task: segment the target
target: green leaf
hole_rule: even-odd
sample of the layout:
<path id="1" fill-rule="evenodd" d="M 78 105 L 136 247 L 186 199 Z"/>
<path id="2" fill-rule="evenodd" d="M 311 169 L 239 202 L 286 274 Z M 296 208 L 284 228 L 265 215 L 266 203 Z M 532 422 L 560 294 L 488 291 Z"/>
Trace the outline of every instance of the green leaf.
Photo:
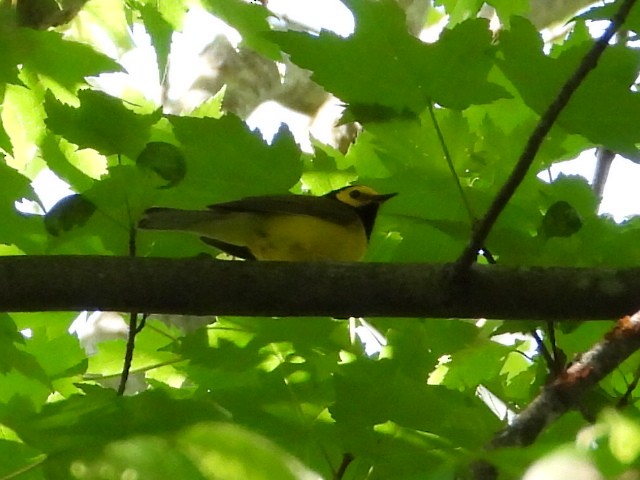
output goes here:
<path id="1" fill-rule="evenodd" d="M 74 461 L 74 478 L 81 480 L 93 480 L 97 478 L 105 480 L 119 480 L 127 476 L 128 472 L 134 472 L 141 478 L 170 478 L 174 480 L 206 480 L 211 477 L 205 477 L 197 467 L 197 463 L 189 459 L 185 452 L 176 449 L 175 442 L 171 440 L 156 436 L 139 436 L 114 442 L 107 445 L 96 457 Z"/>
<path id="2" fill-rule="evenodd" d="M 84 352 L 80 346 L 78 340 L 67 332 L 62 335 L 56 336 L 50 336 L 46 330 L 44 328 L 32 330 L 32 337 L 26 340 L 25 345 L 25 351 L 34 357 L 42 367 L 49 379 L 55 380 L 67 377 L 75 377 L 76 382 L 80 379 L 80 375 L 86 371 L 87 358 Z"/>
<path id="3" fill-rule="evenodd" d="M 222 415 L 215 405 L 205 401 L 173 398 L 167 392 L 159 390 L 144 392 L 133 397 L 117 397 L 114 391 L 104 390 L 95 387 L 86 389 L 86 395 L 75 395 L 67 399 L 45 405 L 40 412 L 19 412 L 6 409 L 0 416 L 1 421 L 15 431 L 23 439 L 31 445 L 45 452 L 57 452 L 61 454 L 61 459 L 51 458 L 53 462 L 59 460 L 66 464 L 72 456 L 88 458 L 110 442 L 136 435 L 158 435 L 176 432 L 189 425 L 203 421 L 213 421 L 222 419 Z M 158 422 L 160 416 L 164 418 Z"/>
<path id="4" fill-rule="evenodd" d="M 273 60 L 280 60 L 281 55 L 278 46 L 268 40 L 267 34 L 271 29 L 267 20 L 271 13 L 263 6 L 256 3 L 248 3 L 241 0 L 206 0 L 202 3 L 206 8 L 222 20 L 237 30 L 241 35 L 244 43 L 255 51 Z"/>
<path id="5" fill-rule="evenodd" d="M 450 22 L 452 26 L 474 17 L 475 17 L 484 3 L 484 0 L 436 0 L 433 5 L 439 5 L 444 7 L 445 11 L 450 17 Z"/>
<path id="6" fill-rule="evenodd" d="M 490 340 L 480 340 L 472 344 L 467 348 L 459 350 L 451 354 L 451 361 L 446 364 L 447 372 L 442 383 L 452 389 L 462 391 L 466 390 L 474 392 L 479 385 L 492 381 L 500 374 L 508 354 L 512 349 Z"/>
<path id="7" fill-rule="evenodd" d="M 82 25 L 90 25 L 94 28 L 83 28 L 79 25 L 72 24 L 74 38 L 81 42 L 93 45 L 102 50 L 108 49 L 114 54 L 123 53 L 130 50 L 134 47 L 133 37 L 131 33 L 131 26 L 128 21 L 132 16 L 128 7 L 129 3 L 118 0 L 103 0 L 99 2 L 88 2 L 83 5 L 78 17 Z M 108 35 L 110 45 L 105 45 L 105 33 Z M 177 0 L 171 4 L 181 3 Z M 115 47 L 116 51 L 111 50 Z"/>
<path id="8" fill-rule="evenodd" d="M 66 182 L 76 191 L 81 191 L 89 189 L 95 180 L 90 175 L 98 162 L 89 160 L 84 162 L 81 161 L 80 153 L 75 146 L 67 142 L 63 139 L 49 133 L 42 140 L 39 145 L 43 159 L 51 170 L 62 180 Z M 83 153 L 89 153 L 86 149 Z"/>
<path id="9" fill-rule="evenodd" d="M 3 27 L 0 31 L 0 49 L 3 53 L 0 57 L 0 83 L 7 83 L 19 85 L 21 82 L 18 78 L 18 65 L 20 62 L 18 51 L 14 46 L 15 41 L 18 34 L 19 28 L 17 24 L 16 12 L 14 8 L 9 8 L 14 6 L 6 3 L 0 4 L 0 23 Z"/>
<path id="10" fill-rule="evenodd" d="M 154 195 L 157 179 L 152 180 L 142 170 L 131 165 L 110 167 L 108 173 L 100 180 L 93 183 L 90 189 L 71 197 L 71 206 L 65 206 L 58 212 L 50 212 L 46 217 L 52 216 L 51 230 L 59 235 L 54 238 L 50 236 L 49 253 L 68 254 L 72 252 L 88 254 L 105 254 L 109 252 L 124 255 L 129 253 L 133 226 Z"/>
<path id="11" fill-rule="evenodd" d="M 26 480 L 37 480 L 44 478 L 42 469 L 37 466 L 43 459 L 39 451 L 21 442 L 5 439 L 0 439 L 0 456 L 3 460 L 0 464 L 0 475 L 4 478 L 9 478 L 18 474 Z"/>
<path id="12" fill-rule="evenodd" d="M 46 387 L 50 389 L 51 385 L 50 379 L 43 368 L 34 356 L 24 349 L 25 340 L 17 330 L 15 324 L 7 314 L 2 314 L 0 317 L 0 346 L 3 353 L 0 359 L 0 373 L 5 374 L 13 370 L 17 371 L 30 378 L 39 382 Z M 4 386 L 4 394 L 9 396 L 13 393 L 6 383 Z M 0 384 L 4 383 L 0 379 Z M 16 343 L 21 345 L 19 348 Z"/>
<path id="13" fill-rule="evenodd" d="M 314 473 L 307 468 L 298 460 L 267 438 L 240 426 L 229 423 L 208 423 L 193 426 L 179 437 L 178 444 L 180 449 L 188 454 L 192 461 L 197 465 L 207 478 L 216 478 L 268 480 L 274 479 L 291 480 L 310 478 Z"/>
<path id="14" fill-rule="evenodd" d="M 189 116 L 199 118 L 209 117 L 219 119 L 225 114 L 222 110 L 222 106 L 226 90 L 226 86 L 223 86 L 215 95 L 200 104 L 191 112 Z"/>
<path id="15" fill-rule="evenodd" d="M 37 197 L 33 191 L 29 180 L 12 168 L 0 161 L 0 216 L 2 220 L 0 224 L 0 242 L 9 245 L 14 244 L 26 253 L 42 253 L 43 243 L 45 233 L 39 216 L 22 214 L 16 210 L 15 203 L 24 198 L 35 201 Z"/>
<path id="16" fill-rule="evenodd" d="M 34 147 L 38 144 L 45 132 L 44 117 L 44 109 L 42 103 L 42 95 L 31 89 L 20 86 L 7 85 L 5 91 L 1 114 L 2 125 L 10 139 L 14 158 L 18 161 L 18 165 L 26 165 L 34 159 L 36 151 Z"/>
<path id="17" fill-rule="evenodd" d="M 383 360 L 376 362 L 368 360 L 363 360 L 342 366 L 335 378 L 336 402 L 330 409 L 333 419 L 344 429 L 357 429 L 369 427 L 391 421 L 403 427 L 431 433 L 444 438 L 456 439 L 460 446 L 482 445 L 487 438 L 488 433 L 497 427 L 498 422 L 483 404 L 460 393 L 440 386 L 428 385 L 422 380 L 410 379 L 396 370 L 393 360 Z M 448 414 L 451 408 L 457 409 L 455 419 Z M 480 423 L 483 427 L 477 428 Z"/>
<path id="18" fill-rule="evenodd" d="M 566 201 L 558 201 L 551 205 L 545 214 L 540 229 L 541 234 L 548 238 L 555 237 L 568 237 L 579 231 L 582 226 L 582 222 L 579 215 L 574 207 Z"/>
<path id="19" fill-rule="evenodd" d="M 582 135 L 596 144 L 634 156 L 636 152 L 635 145 L 640 137 L 640 95 L 631 91 L 630 87 L 640 66 L 640 53 L 623 46 L 613 46 L 606 49 L 599 62 L 598 67 L 587 76 L 559 117 L 558 124 L 568 132 Z M 544 55 L 539 34 L 531 24 L 522 18 L 514 17 L 510 30 L 501 35 L 500 48 L 505 58 L 497 64 L 517 89 L 525 102 L 540 115 L 545 111 L 593 43 L 592 40 L 565 50 L 555 59 Z M 536 77 L 535 83 L 529 80 Z"/>
<path id="20" fill-rule="evenodd" d="M 193 204 L 201 206 L 225 199 L 232 199 L 250 195 L 281 192 L 286 191 L 299 180 L 301 173 L 300 153 L 289 131 L 285 127 L 277 134 L 271 145 L 267 145 L 257 132 L 250 132 L 247 126 L 238 118 L 229 114 L 219 119 L 205 118 L 169 117 L 176 137 L 180 141 L 187 163 L 186 175 L 183 182 L 177 187 L 166 191 L 163 198 L 170 199 L 174 206 Z"/>
<path id="21" fill-rule="evenodd" d="M 80 108 L 75 108 L 60 103 L 49 94 L 45 98 L 45 109 L 47 113 L 46 125 L 54 132 L 83 148 L 92 148 L 105 155 L 124 154 L 131 158 L 135 158 L 145 146 L 150 134 L 150 128 L 160 117 L 159 111 L 147 115 L 137 114 L 125 107 L 122 101 L 103 93 L 91 90 L 83 90 L 78 95 L 80 102 Z"/>
<path id="22" fill-rule="evenodd" d="M 136 160 L 138 166 L 152 170 L 162 178 L 167 181 L 165 188 L 173 187 L 182 181 L 186 173 L 186 164 L 185 159 L 181 151 L 174 145 L 164 142 L 150 142 L 145 147 Z"/>
<path id="23" fill-rule="evenodd" d="M 89 46 L 81 43 L 65 40 L 60 33 L 51 31 L 39 31 L 28 29 L 20 29 L 12 47 L 18 49 L 23 65 L 37 74 L 45 86 L 49 88 L 61 88 L 73 94 L 81 84 L 85 84 L 85 78 L 89 76 L 96 76 L 100 73 L 121 71 L 122 69 L 118 64 L 104 54 L 99 53 Z"/>
<path id="24" fill-rule="evenodd" d="M 8 134 L 5 129 L 3 124 L 0 121 L 0 149 L 5 151 L 6 152 L 11 153 L 12 148 L 11 146 L 11 142 Z M 0 119 L 2 115 L 2 109 L 0 105 Z"/>
<path id="25" fill-rule="evenodd" d="M 173 32 L 173 26 L 166 20 L 162 14 L 153 3 L 146 3 L 140 11 L 144 25 L 151 38 L 152 43 L 156 53 L 158 68 L 159 80 L 162 85 L 167 74 L 167 66 Z"/>
<path id="26" fill-rule="evenodd" d="M 487 75 L 493 63 L 493 48 L 487 22 L 483 20 L 469 20 L 451 30 L 446 30 L 436 44 L 426 44 L 409 34 L 406 28 L 404 12 L 392 1 L 369 2 L 362 0 L 351 0 L 349 4 L 356 18 L 356 31 L 351 37 L 344 39 L 334 34 L 323 31 L 317 36 L 294 32 L 275 32 L 270 35 L 291 57 L 296 64 L 313 71 L 313 79 L 344 101 L 350 104 L 386 107 L 398 112 L 409 111 L 420 113 L 432 101 L 446 107 L 464 109 L 470 105 L 487 103 L 508 96 L 502 88 L 487 81 Z M 375 52 L 376 60 L 371 62 L 371 52 Z"/>
<path id="27" fill-rule="evenodd" d="M 497 14 L 503 23 L 508 25 L 511 17 L 517 15 L 525 16 L 529 12 L 531 8 L 529 0 L 489 0 L 487 3 L 495 8 Z"/>

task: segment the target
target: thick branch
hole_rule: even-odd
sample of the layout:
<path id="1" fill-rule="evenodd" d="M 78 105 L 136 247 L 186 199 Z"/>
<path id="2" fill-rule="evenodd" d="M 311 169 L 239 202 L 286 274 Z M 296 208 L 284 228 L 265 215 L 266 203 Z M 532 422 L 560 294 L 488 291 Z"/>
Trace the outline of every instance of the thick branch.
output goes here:
<path id="1" fill-rule="evenodd" d="M 592 70 L 596 67 L 600 58 L 610 41 L 625 21 L 636 0 L 625 0 L 605 31 L 582 60 L 577 69 L 566 82 L 540 119 L 535 129 L 532 133 L 512 173 L 500 190 L 484 216 L 476 225 L 470 242 L 459 258 L 456 273 L 461 274 L 474 262 L 478 252 L 485 243 L 487 237 L 501 213 L 525 177 L 542 143 L 562 111 L 588 74 Z"/>
<path id="2" fill-rule="evenodd" d="M 22 256 L 18 257 L 0 257 L 0 311 L 51 311 L 106 310 L 160 313 L 289 316 L 388 316 L 529 319 L 616 319 L 640 308 L 640 269 L 515 268 L 474 265 L 465 284 L 447 281 L 451 273 L 451 265 L 410 264 L 235 262 L 196 258 L 186 259 L 68 256 Z"/>
<path id="3" fill-rule="evenodd" d="M 532 444 L 543 429 L 569 410 L 578 407 L 587 392 L 622 363 L 627 358 L 640 348 L 640 312 L 630 316 L 623 317 L 611 331 L 599 342 L 573 362 L 570 367 L 551 384 L 547 386 L 509 426 L 497 434 L 489 445 L 490 449 L 509 446 L 520 446 Z M 498 473 L 489 464 L 481 463 L 476 466 L 475 477 L 479 480 L 494 480 Z"/>

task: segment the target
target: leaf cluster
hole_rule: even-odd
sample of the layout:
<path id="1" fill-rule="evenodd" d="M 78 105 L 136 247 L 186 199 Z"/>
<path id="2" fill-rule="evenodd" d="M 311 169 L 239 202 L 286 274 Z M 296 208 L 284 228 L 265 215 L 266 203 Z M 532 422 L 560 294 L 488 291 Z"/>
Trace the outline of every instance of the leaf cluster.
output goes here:
<path id="1" fill-rule="evenodd" d="M 144 210 L 152 206 L 195 208 L 252 195 L 305 191 L 319 195 L 356 181 L 382 192 L 400 192 L 380 213 L 366 260 L 381 262 L 454 262 L 466 244 L 475 225 L 510 174 L 536 123 L 594 42 L 588 28 L 592 19 L 608 18 L 621 1 L 577 18 L 565 37 L 547 49 L 538 31 L 523 16 L 528 2 L 491 2 L 506 27 L 492 33 L 487 19 L 475 17 L 482 2 L 434 2 L 450 19 L 436 43 L 425 43 L 407 32 L 405 14 L 395 1 L 345 0 L 355 19 L 355 32 L 346 38 L 327 32 L 273 31 L 265 6 L 236 0 L 203 0 L 203 7 L 241 32 L 243 45 L 270 60 L 289 59 L 346 106 L 343 120 L 357 120 L 363 129 L 346 153 L 314 140 L 312 152 L 303 152 L 286 126 L 269 143 L 234 115 L 223 113 L 219 96 L 188 115 L 170 115 L 157 101 L 132 87 L 114 94 L 103 81 L 107 75 L 123 74 L 122 55 L 135 47 L 128 30 L 141 27 L 149 36 L 158 69 L 150 76 L 166 88 L 172 44 L 191 2 L 91 2 L 56 31 L 23 26 L 9 1 L 0 5 L 0 252 L 5 255 L 53 254 L 187 257 L 219 253 L 180 233 L 136 232 L 135 227 Z M 483 448 L 511 415 L 522 410 L 549 379 L 550 358 L 560 363 L 588 349 L 610 329 L 606 323 L 577 323 L 558 329 L 533 322 L 380 318 L 375 320 L 318 318 L 148 318 L 136 341 L 126 397 L 115 395 L 126 347 L 127 325 L 120 316 L 83 318 L 71 313 L 1 314 L 0 320 L 0 478 L 128 478 L 239 478 L 451 479 L 470 474 L 468 466 L 479 458 L 489 459 L 508 478 L 520 478 L 530 463 L 572 441 L 600 412 L 624 399 L 626 411 L 602 413 L 589 451 L 580 452 L 609 477 L 638 466 L 638 415 L 633 390 L 639 358 L 633 356 L 596 388 L 580 409 L 549 428 L 536 445 L 514 451 L 487 452 Z M 607 148 L 637 162 L 640 139 L 640 101 L 635 87 L 640 57 L 632 41 L 608 47 L 595 70 L 585 79 L 545 139 L 528 174 L 488 236 L 485 246 L 502 265 L 625 267 L 640 265 L 640 222 L 632 218 L 620 224 L 598 213 L 598 200 L 583 177 L 561 176 L 552 181 L 541 180 L 551 166 L 597 148 Z M 45 172 L 51 172 L 69 186 L 69 196 L 52 206 L 36 180 Z M 626 28 L 635 36 L 640 7 L 635 7 Z"/>

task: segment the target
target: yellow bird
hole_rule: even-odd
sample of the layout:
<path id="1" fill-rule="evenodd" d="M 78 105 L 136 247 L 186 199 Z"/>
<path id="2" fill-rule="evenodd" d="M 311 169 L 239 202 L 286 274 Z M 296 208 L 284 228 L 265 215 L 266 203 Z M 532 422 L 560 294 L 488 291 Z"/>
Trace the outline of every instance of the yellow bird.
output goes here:
<path id="1" fill-rule="evenodd" d="M 203 241 L 233 256 L 246 259 L 292 261 L 358 261 L 364 258 L 379 206 L 397 194 L 379 194 L 367 186 L 348 186 L 319 197 L 292 194 L 249 197 L 234 201 L 212 205 L 206 210 L 185 210 L 157 207 L 147 210 L 139 224 L 139 228 L 153 230 L 177 230 L 199 234 Z"/>

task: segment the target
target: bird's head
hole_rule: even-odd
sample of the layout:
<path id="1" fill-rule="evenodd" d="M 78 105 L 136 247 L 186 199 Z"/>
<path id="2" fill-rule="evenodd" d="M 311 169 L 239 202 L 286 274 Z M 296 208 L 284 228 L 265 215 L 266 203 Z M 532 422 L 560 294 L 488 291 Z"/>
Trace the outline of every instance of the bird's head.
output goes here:
<path id="1" fill-rule="evenodd" d="M 370 187 L 359 185 L 347 186 L 329 193 L 327 196 L 335 199 L 354 208 L 358 209 L 372 205 L 378 206 L 387 200 L 397 195 L 397 193 L 383 194 L 378 193 Z"/>

